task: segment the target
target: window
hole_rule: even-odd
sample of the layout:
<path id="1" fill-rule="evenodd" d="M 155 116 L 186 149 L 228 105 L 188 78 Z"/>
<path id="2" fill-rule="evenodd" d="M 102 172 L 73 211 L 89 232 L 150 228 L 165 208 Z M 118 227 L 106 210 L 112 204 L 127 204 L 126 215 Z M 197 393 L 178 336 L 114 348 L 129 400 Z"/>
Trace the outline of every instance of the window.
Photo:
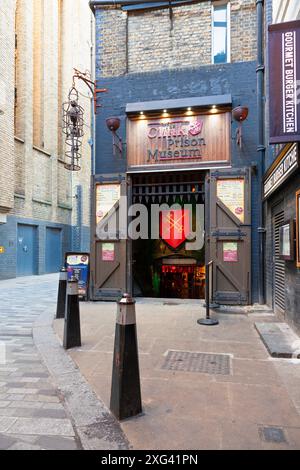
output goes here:
<path id="1" fill-rule="evenodd" d="M 220 5 L 214 5 L 212 9 L 212 59 L 214 64 L 226 63 L 230 61 L 230 54 L 229 50 L 230 40 L 230 7 L 229 3 L 224 3 Z"/>

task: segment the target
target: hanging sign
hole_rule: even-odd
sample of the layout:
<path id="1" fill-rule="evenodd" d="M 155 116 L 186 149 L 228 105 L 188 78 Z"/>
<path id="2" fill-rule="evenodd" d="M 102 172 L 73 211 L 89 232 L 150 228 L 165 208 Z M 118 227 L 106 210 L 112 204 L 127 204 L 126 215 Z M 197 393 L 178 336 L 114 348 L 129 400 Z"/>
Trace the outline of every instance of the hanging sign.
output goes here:
<path id="1" fill-rule="evenodd" d="M 270 114 L 270 144 L 300 141 L 300 63 L 299 59 L 300 51 L 300 21 L 294 21 L 269 26 L 269 56 Z"/>
<path id="2" fill-rule="evenodd" d="M 217 196 L 228 209 L 244 224 L 245 218 L 245 184 L 244 179 L 218 179 L 217 184 Z"/>

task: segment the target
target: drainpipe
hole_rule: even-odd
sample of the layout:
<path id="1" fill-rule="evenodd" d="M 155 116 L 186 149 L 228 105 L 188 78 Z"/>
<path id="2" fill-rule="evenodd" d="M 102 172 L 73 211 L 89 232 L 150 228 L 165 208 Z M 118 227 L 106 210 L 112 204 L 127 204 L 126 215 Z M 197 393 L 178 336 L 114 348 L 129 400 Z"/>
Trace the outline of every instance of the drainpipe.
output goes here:
<path id="1" fill-rule="evenodd" d="M 265 154 L 266 150 L 265 143 L 265 114 L 264 77 L 265 72 L 264 57 L 264 0 L 256 0 L 257 20 L 257 67 L 256 71 L 257 75 L 257 95 L 258 117 L 258 145 L 257 150 L 259 155 L 261 179 L 261 202 L 258 233 L 259 233 L 259 302 L 261 305 L 265 304 L 265 295 L 264 274 L 265 268 L 264 264 L 265 252 L 265 231 L 264 208 L 262 188 L 262 179 L 265 172 Z"/>

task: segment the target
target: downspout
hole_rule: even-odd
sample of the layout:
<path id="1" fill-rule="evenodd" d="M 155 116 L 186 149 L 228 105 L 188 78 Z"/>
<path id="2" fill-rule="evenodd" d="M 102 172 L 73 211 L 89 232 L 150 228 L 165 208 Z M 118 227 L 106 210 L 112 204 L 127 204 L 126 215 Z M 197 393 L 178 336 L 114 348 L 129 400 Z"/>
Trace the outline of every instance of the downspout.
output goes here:
<path id="1" fill-rule="evenodd" d="M 259 304 L 265 304 L 265 286 L 264 282 L 265 262 L 265 231 L 264 209 L 262 185 L 262 179 L 265 172 L 265 155 L 266 151 L 265 142 L 265 99 L 264 88 L 265 82 L 264 78 L 265 74 L 264 55 L 264 0 L 256 0 L 257 20 L 257 67 L 256 71 L 257 75 L 257 103 L 258 113 L 257 117 L 258 123 L 258 145 L 257 150 L 259 154 L 260 168 L 260 178 L 261 204 L 259 218 L 259 226 L 258 230 L 259 238 Z"/>

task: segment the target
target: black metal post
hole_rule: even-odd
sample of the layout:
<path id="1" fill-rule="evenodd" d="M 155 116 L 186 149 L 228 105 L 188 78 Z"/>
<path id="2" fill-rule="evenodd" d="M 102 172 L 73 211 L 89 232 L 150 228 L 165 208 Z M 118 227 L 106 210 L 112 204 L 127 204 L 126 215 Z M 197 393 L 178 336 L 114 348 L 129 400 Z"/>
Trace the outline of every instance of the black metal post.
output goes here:
<path id="1" fill-rule="evenodd" d="M 63 345 L 66 350 L 77 347 L 81 347 L 80 315 L 79 305 L 78 286 L 78 281 L 76 277 L 72 277 L 67 286 L 67 293 L 66 308 L 65 317 L 64 340 Z"/>
<path id="2" fill-rule="evenodd" d="M 219 321 L 211 318 L 210 313 L 211 304 L 210 303 L 210 287 L 211 283 L 210 281 L 212 276 L 211 271 L 212 266 L 213 268 L 213 263 L 212 261 L 206 265 L 206 284 L 205 288 L 206 292 L 206 302 L 205 307 L 206 305 L 206 318 L 204 319 L 200 319 L 196 322 L 200 325 L 209 326 L 215 326 L 219 324 Z"/>
<path id="3" fill-rule="evenodd" d="M 58 291 L 57 306 L 56 319 L 62 319 L 65 317 L 66 301 L 67 286 L 68 274 L 67 270 L 64 266 L 60 271 L 59 286 Z"/>
<path id="4" fill-rule="evenodd" d="M 124 294 L 122 299 L 118 303 L 118 308 L 115 339 L 113 367 L 110 408 L 115 417 L 119 420 L 127 419 L 141 414 L 142 410 L 142 406 L 140 380 L 137 335 L 136 324 L 135 301 L 129 294 Z"/>

